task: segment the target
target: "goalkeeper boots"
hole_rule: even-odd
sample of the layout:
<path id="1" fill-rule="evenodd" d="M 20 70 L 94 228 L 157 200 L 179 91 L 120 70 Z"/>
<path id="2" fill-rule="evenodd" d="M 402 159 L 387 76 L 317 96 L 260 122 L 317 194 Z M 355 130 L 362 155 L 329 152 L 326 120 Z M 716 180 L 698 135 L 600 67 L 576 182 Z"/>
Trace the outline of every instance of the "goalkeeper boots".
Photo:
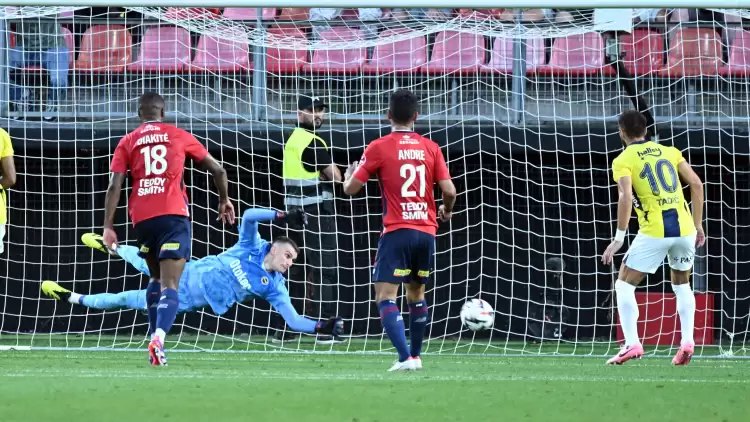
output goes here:
<path id="1" fill-rule="evenodd" d="M 637 345 L 626 346 L 622 348 L 618 354 L 609 359 L 606 363 L 609 365 L 615 364 L 620 365 L 632 359 L 641 359 L 644 353 L 643 348 L 641 344 L 635 344 Z"/>
<path id="2" fill-rule="evenodd" d="M 85 245 L 89 247 L 100 251 L 106 253 L 110 253 L 106 246 L 104 244 L 102 236 L 98 234 L 94 233 L 86 233 L 82 235 L 81 240 Z"/>
<path id="3" fill-rule="evenodd" d="M 167 361 L 162 342 L 157 338 L 153 338 L 150 343 L 148 347 L 149 353 L 149 361 L 152 366 L 167 366 Z"/>
<path id="4" fill-rule="evenodd" d="M 47 280 L 42 283 L 41 288 L 44 295 L 51 298 L 62 301 L 67 302 L 71 295 L 71 291 L 62 287 L 56 282 Z"/>
<path id="5" fill-rule="evenodd" d="M 692 356 L 694 352 L 694 344 L 690 343 L 684 343 L 679 349 L 672 361 L 672 365 L 681 366 L 687 365 L 690 363 Z"/>

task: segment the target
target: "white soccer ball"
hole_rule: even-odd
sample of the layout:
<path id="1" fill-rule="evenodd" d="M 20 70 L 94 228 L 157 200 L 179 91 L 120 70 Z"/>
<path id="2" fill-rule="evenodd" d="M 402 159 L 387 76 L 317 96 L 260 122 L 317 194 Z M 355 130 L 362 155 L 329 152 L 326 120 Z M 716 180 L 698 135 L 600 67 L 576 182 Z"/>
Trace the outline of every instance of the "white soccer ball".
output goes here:
<path id="1" fill-rule="evenodd" d="M 466 302 L 461 309 L 460 316 L 462 324 L 473 331 L 480 331 L 492 328 L 494 321 L 494 310 L 487 302 L 481 299 L 475 298 Z"/>

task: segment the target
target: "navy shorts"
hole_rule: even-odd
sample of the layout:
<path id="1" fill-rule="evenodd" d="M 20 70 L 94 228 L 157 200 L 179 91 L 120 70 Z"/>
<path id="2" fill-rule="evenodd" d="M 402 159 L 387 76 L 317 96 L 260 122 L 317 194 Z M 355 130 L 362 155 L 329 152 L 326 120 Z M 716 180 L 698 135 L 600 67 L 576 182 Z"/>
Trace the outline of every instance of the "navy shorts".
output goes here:
<path id="1" fill-rule="evenodd" d="M 413 281 L 424 284 L 428 283 L 430 273 L 433 267 L 435 246 L 435 236 L 414 229 L 400 229 L 382 235 L 379 241 L 373 272 L 373 281 L 378 282 L 401 283 L 408 283 Z"/>
<path id="2" fill-rule="evenodd" d="M 134 226 L 138 239 L 139 255 L 144 258 L 154 251 L 158 251 L 157 255 L 159 259 L 184 259 L 189 260 L 191 253 L 190 249 L 191 241 L 190 221 L 188 217 L 173 215 L 164 215 L 151 218 L 140 222 Z"/>

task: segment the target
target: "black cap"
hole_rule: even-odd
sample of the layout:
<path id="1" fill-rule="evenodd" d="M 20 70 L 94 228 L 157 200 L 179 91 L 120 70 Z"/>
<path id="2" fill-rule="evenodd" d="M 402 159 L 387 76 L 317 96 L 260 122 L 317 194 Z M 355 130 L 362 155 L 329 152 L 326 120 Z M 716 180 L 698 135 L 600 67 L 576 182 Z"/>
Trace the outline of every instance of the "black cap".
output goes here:
<path id="1" fill-rule="evenodd" d="M 306 93 L 300 95 L 298 99 L 298 110 L 305 110 L 312 109 L 320 107 L 329 107 L 322 97 L 313 95 L 312 93 Z"/>

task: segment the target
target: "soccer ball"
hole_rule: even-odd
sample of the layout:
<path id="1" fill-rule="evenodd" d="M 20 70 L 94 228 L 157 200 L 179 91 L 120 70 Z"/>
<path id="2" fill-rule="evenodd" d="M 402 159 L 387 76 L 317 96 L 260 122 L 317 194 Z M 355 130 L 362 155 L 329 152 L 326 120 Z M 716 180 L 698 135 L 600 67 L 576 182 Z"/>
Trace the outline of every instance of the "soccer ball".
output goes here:
<path id="1" fill-rule="evenodd" d="M 494 310 L 487 302 L 481 299 L 475 298 L 469 300 L 462 306 L 460 316 L 462 324 L 473 331 L 480 331 L 492 328 L 494 321 Z"/>

